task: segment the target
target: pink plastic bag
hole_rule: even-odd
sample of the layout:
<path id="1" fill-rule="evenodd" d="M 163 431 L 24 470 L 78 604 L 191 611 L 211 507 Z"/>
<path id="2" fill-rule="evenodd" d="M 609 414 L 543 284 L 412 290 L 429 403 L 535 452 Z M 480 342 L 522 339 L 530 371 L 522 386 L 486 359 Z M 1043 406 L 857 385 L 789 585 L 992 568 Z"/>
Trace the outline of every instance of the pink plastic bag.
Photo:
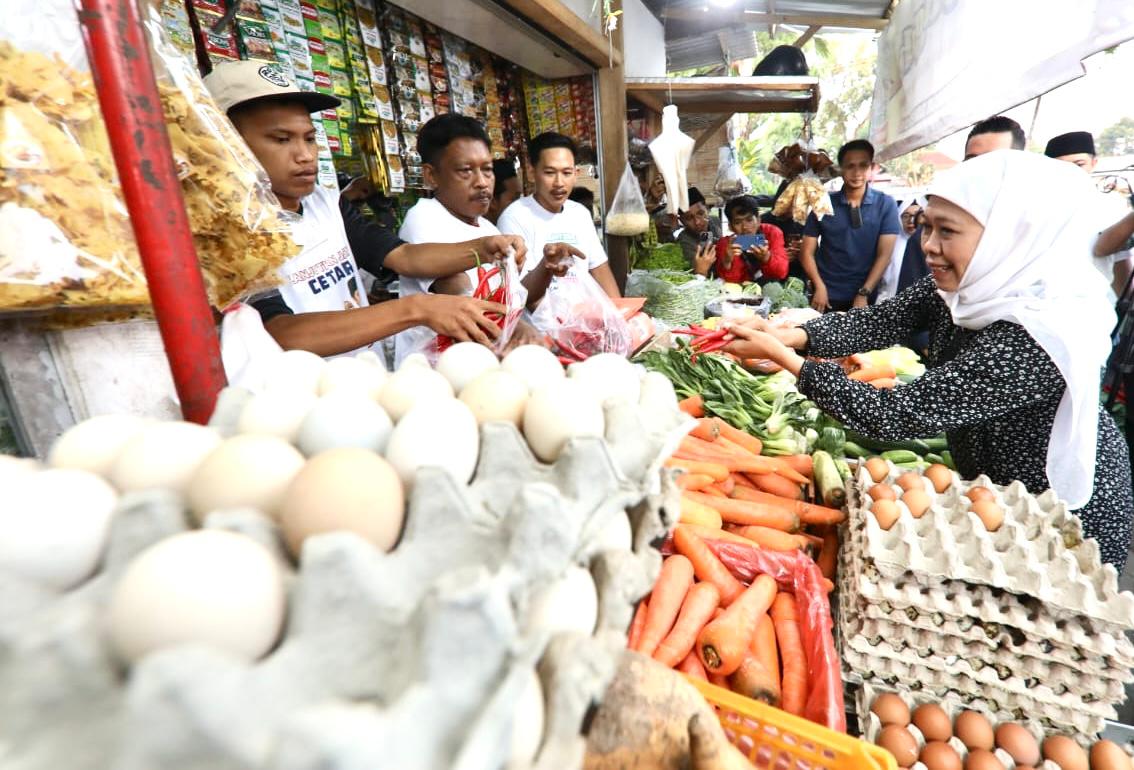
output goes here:
<path id="1" fill-rule="evenodd" d="M 550 339 L 561 356 L 572 361 L 580 361 L 600 353 L 614 353 L 625 356 L 632 351 L 632 334 L 621 312 L 589 273 L 578 274 L 570 273 L 554 280 L 532 316 L 533 324 Z"/>

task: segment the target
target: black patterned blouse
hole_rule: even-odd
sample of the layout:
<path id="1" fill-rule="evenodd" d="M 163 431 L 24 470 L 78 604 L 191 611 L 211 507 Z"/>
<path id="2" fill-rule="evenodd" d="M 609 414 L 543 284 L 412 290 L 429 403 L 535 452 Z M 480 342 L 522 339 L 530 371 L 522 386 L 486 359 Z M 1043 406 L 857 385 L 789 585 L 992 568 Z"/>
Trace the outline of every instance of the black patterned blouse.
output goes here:
<path id="1" fill-rule="evenodd" d="M 1065 390 L 1065 382 L 1052 360 L 1022 326 L 1002 320 L 978 331 L 956 326 L 931 277 L 927 277 L 885 303 L 840 314 L 828 314 L 803 326 L 809 337 L 808 356 L 831 358 L 902 344 L 914 330 L 929 329 L 928 371 L 914 383 L 887 391 L 848 379 L 838 364 L 807 361 L 801 370 L 798 389 L 849 428 L 881 441 L 933 437 L 945 431 L 960 475 L 969 479 L 983 473 L 1000 485 L 1019 479 L 1036 495 L 1047 489 L 1046 456 L 1056 410 Z M 1128 450 L 1113 420 L 1100 406 L 1097 460 L 1093 496 L 1079 512 L 1087 536 L 1098 540 L 1103 560 L 1123 569 L 1130 543 L 1134 511 Z"/>

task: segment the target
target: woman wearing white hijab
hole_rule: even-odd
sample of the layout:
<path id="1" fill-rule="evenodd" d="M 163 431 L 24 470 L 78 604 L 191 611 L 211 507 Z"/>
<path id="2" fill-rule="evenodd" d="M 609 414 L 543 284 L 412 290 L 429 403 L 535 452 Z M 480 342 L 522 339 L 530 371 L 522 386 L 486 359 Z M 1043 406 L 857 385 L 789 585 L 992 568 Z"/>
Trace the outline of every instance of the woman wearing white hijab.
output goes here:
<path id="1" fill-rule="evenodd" d="M 1073 166 L 1019 151 L 1003 150 L 977 157 L 942 175 L 929 191 L 922 242 L 931 275 L 883 304 L 819 318 L 800 328 L 766 332 L 760 321 L 732 328 L 739 339 L 726 349 L 744 358 L 772 359 L 799 377 L 799 390 L 850 428 L 882 440 L 928 437 L 946 431 L 960 474 L 967 479 L 983 473 L 1002 485 L 1019 478 L 1034 494 L 1051 488 L 1081 517 L 1086 535 L 1097 539 L 1102 558 L 1121 571 L 1127 555 L 1134 515 L 1128 452 L 1112 419 L 1098 404 L 1100 375 L 1109 353 L 1114 314 L 1105 300 L 1106 285 L 1090 262 L 1093 187 Z M 848 379 L 837 364 L 804 360 L 795 349 L 820 358 L 832 358 L 899 344 L 918 327 L 931 330 L 927 373 L 914 383 L 885 391 Z"/>

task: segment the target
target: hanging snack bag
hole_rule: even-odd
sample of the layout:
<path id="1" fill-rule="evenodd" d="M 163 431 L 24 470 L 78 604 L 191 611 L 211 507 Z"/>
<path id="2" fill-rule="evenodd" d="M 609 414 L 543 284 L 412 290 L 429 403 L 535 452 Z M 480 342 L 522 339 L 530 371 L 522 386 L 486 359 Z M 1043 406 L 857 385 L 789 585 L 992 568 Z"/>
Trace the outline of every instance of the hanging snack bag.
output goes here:
<path id="1" fill-rule="evenodd" d="M 645 233 L 649 226 L 649 218 L 636 176 L 632 172 L 631 165 L 627 163 L 606 219 L 605 231 L 610 235 L 621 236 L 636 236 Z"/>

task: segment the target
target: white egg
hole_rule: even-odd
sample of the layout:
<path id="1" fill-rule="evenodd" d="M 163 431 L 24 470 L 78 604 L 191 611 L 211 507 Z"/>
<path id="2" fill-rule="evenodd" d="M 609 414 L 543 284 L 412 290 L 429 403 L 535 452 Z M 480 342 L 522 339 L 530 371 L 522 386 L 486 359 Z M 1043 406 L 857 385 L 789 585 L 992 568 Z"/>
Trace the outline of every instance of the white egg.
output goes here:
<path id="1" fill-rule="evenodd" d="M 343 390 L 358 392 L 376 401 L 389 374 L 383 368 L 358 357 L 343 356 L 328 361 L 323 371 L 318 384 L 318 392 L 320 396 Z"/>
<path id="2" fill-rule="evenodd" d="M 105 476 L 125 444 L 142 430 L 150 422 L 143 418 L 132 415 L 114 414 L 97 416 L 84 421 L 68 429 L 54 443 L 47 457 L 47 464 L 56 468 L 68 468 L 86 470 Z"/>
<path id="3" fill-rule="evenodd" d="M 528 389 L 522 380 L 512 373 L 502 370 L 491 370 L 483 373 L 462 389 L 460 399 L 472 412 L 479 424 L 496 421 L 511 422 L 519 428 L 522 423 L 523 414 L 529 395 Z"/>
<path id="4" fill-rule="evenodd" d="M 392 422 L 384 410 L 368 396 L 359 391 L 347 389 L 336 391 L 319 399 L 303 421 L 298 434 L 297 445 L 308 458 L 331 448 L 355 447 L 378 452 L 384 452 L 393 428 Z"/>
<path id="5" fill-rule="evenodd" d="M 357 360 L 377 367 L 388 373 L 385 362 L 373 349 L 367 349 L 355 355 L 354 358 Z"/>
<path id="6" fill-rule="evenodd" d="M 286 602 L 283 572 L 276 558 L 264 547 L 243 534 L 220 530 L 195 530 L 171 536 L 145 549 L 130 562 L 115 586 L 108 606 L 108 628 L 111 645 L 123 660 L 132 663 L 154 651 L 178 645 L 194 643 L 210 645 L 247 661 L 257 660 L 269 651 L 279 637 L 285 616 Z"/>
<path id="7" fill-rule="evenodd" d="M 299 349 L 286 351 L 276 357 L 265 366 L 264 377 L 265 388 L 269 390 L 281 387 L 315 394 L 324 369 L 327 364 L 326 360 L 311 352 Z"/>
<path id="8" fill-rule="evenodd" d="M 316 397 L 310 392 L 282 387 L 257 393 L 244 405 L 237 422 L 237 432 L 243 434 L 259 434 L 275 436 L 292 443 L 296 440 L 301 423 L 316 401 Z"/>
<path id="9" fill-rule="evenodd" d="M 515 704 L 513 715 L 512 737 L 510 755 L 506 770 L 526 770 L 531 767 L 541 744 L 545 721 L 545 707 L 542 684 L 536 672 L 533 668 L 529 673 L 525 686 Z"/>
<path id="10" fill-rule="evenodd" d="M 148 425 L 125 445 L 111 468 L 108 478 L 121 492 L 161 489 L 184 492 L 189 480 L 203 459 L 222 442 L 220 435 L 213 429 L 187 422 L 163 422 Z"/>
<path id="11" fill-rule="evenodd" d="M 536 593 L 531 604 L 526 627 L 529 633 L 545 632 L 551 634 L 562 632 L 575 632 L 591 635 L 597 622 L 598 605 L 597 590 L 590 572 L 582 567 L 571 565 L 562 577 L 549 583 Z"/>
<path id="12" fill-rule="evenodd" d="M 333 531 L 348 531 L 357 534 L 384 551 L 389 551 L 397 542 L 404 519 L 404 492 L 396 472 L 389 462 L 371 451 L 355 448 L 330 449 L 309 460 L 289 487 L 279 516 L 285 540 L 292 554 L 299 557 L 304 539 L 310 536 Z"/>
<path id="13" fill-rule="evenodd" d="M 646 373 L 641 379 L 641 392 L 639 404 L 650 411 L 670 412 L 678 410 L 678 399 L 672 384 L 668 377 L 658 372 L 651 372 Z"/>
<path id="14" fill-rule="evenodd" d="M 446 471 L 460 484 L 468 483 L 474 473 L 479 451 L 479 435 L 476 419 L 465 404 L 454 398 L 450 398 L 419 405 L 406 414 L 393 430 L 385 455 L 397 472 L 407 490 L 412 487 L 418 469 L 427 466 L 438 467 Z"/>
<path id="15" fill-rule="evenodd" d="M 451 384 L 444 376 L 425 366 L 403 364 L 401 368 L 390 376 L 379 397 L 379 403 L 394 422 L 396 423 L 417 404 L 438 401 L 452 398 L 454 394 Z"/>
<path id="16" fill-rule="evenodd" d="M 499 369 L 500 363 L 495 353 L 483 345 L 473 342 L 462 342 L 453 345 L 440 354 L 435 370 L 449 381 L 455 394 L 460 394 L 463 388 L 484 372 Z"/>
<path id="17" fill-rule="evenodd" d="M 293 446 L 282 439 L 273 436 L 249 434 L 236 436 L 225 440 L 205 458 L 189 481 L 187 495 L 189 506 L 199 524 L 203 522 L 207 514 L 220 509 L 240 507 L 254 508 L 269 516 L 276 516 L 288 486 L 304 464 L 304 457 Z"/>
<path id="18" fill-rule="evenodd" d="M 602 353 L 589 358 L 584 362 L 573 364 L 568 368 L 568 376 L 579 381 L 592 390 L 601 405 L 612 399 L 638 404 L 640 396 L 641 381 L 637 370 L 625 357 L 612 353 Z"/>
<path id="19" fill-rule="evenodd" d="M 559 456 L 569 439 L 581 437 L 603 437 L 605 428 L 605 421 L 602 406 L 591 389 L 574 379 L 562 379 L 541 387 L 533 393 L 526 406 L 523 422 L 523 434 L 536 456 L 544 462 L 554 462 Z"/>
<path id="20" fill-rule="evenodd" d="M 538 345 L 524 345 L 516 348 L 507 354 L 501 363 L 502 368 L 518 376 L 527 386 L 530 392 L 552 382 L 563 379 L 566 375 L 563 366 L 551 351 Z"/>
<path id="21" fill-rule="evenodd" d="M 408 367 L 422 367 L 432 369 L 429 359 L 422 353 L 414 353 L 405 357 L 398 368 L 398 370 Z"/>
<path id="22" fill-rule="evenodd" d="M 0 455 L 0 490 L 6 489 L 19 478 L 25 475 L 41 470 L 42 466 L 36 459 L 11 456 L 7 455 Z"/>
<path id="23" fill-rule="evenodd" d="M 100 561 L 105 548 L 118 495 L 106 481 L 89 471 L 73 469 L 50 469 L 13 477 L 3 490 L 3 502 L 0 506 L 0 572 L 8 572 L 57 590 L 71 588 L 90 576 Z"/>

